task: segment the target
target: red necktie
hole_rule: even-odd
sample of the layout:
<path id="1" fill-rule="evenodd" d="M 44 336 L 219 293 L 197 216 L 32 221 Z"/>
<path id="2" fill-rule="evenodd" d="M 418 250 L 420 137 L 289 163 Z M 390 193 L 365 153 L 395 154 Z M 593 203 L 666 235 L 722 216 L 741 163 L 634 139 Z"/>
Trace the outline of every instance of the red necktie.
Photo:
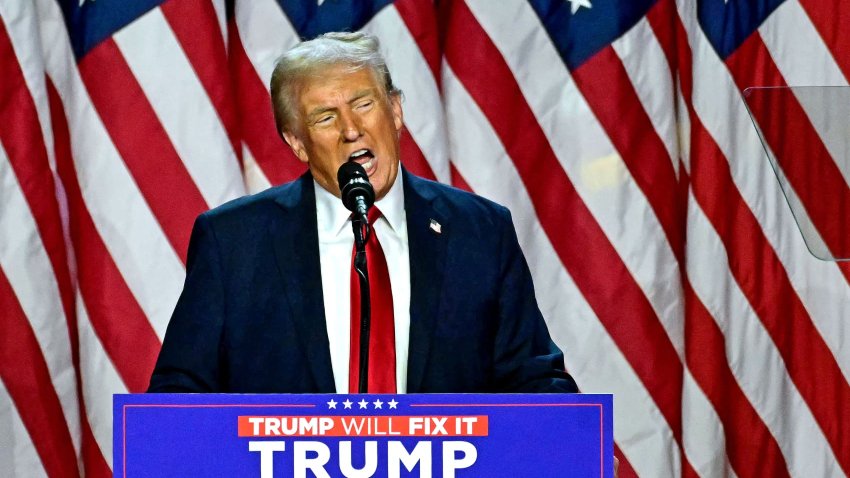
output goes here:
<path id="1" fill-rule="evenodd" d="M 366 245 L 367 268 L 370 285 L 371 319 L 367 392 L 372 393 L 396 393 L 396 366 L 393 305 L 391 285 L 386 259 L 373 227 Z M 351 268 L 351 329 L 349 373 L 349 393 L 358 393 L 359 373 L 360 322 L 360 283 L 357 273 Z M 368 215 L 368 220 L 371 226 L 382 215 L 376 207 L 372 207 Z"/>

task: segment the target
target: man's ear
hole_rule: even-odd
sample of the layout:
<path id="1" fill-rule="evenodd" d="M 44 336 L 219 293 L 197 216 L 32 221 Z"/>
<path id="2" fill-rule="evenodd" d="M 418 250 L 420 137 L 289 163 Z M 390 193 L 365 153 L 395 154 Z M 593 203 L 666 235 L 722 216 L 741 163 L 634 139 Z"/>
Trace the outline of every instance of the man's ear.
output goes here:
<path id="1" fill-rule="evenodd" d="M 400 133 L 403 127 L 403 112 L 401 102 L 401 94 L 392 94 L 389 99 L 390 99 L 393 116 L 394 124 L 396 131 Z"/>
<path id="2" fill-rule="evenodd" d="M 300 161 L 304 163 L 308 163 L 308 156 L 306 150 L 302 141 L 298 136 L 291 132 L 287 131 L 282 131 L 282 135 L 285 141 L 289 146 Z"/>

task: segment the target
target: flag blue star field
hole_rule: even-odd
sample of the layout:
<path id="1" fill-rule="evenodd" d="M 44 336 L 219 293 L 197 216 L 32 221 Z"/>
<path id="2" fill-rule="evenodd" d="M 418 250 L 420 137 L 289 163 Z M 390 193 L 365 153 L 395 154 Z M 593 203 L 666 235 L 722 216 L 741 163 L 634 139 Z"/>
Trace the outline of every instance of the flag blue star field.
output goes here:
<path id="1" fill-rule="evenodd" d="M 535 281 L 538 303 L 582 391 L 615 394 L 615 439 L 621 476 L 845 477 L 850 471 L 850 268 L 847 263 L 817 260 L 808 251 L 740 92 L 751 86 L 847 85 L 850 78 L 850 9 L 837 0 L 211 0 L 0 0 L 0 424 L 0 459 L 4 476 L 112 476 L 112 393 L 144 392 L 184 277 L 189 236 L 196 215 L 233 198 L 294 179 L 305 171 L 275 131 L 267 87 L 276 57 L 299 41 L 332 30 L 364 30 L 379 37 L 395 82 L 404 92 L 403 164 L 414 173 L 478 193 L 509 207 Z M 788 94 L 779 117 L 769 104 L 753 102 L 750 109 L 809 223 L 830 251 L 847 246 L 850 187 L 823 144 L 826 132 L 803 101 Z M 771 130 L 784 123 L 800 124 L 793 142 Z M 815 188 L 807 182 L 806 170 L 835 172 Z"/>

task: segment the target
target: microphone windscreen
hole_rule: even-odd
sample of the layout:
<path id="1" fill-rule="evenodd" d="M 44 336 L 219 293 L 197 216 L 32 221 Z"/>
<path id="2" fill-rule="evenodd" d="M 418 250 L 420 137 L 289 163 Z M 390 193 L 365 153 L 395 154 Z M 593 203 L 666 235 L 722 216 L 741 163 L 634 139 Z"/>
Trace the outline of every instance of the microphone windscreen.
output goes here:
<path id="1" fill-rule="evenodd" d="M 355 162 L 345 162 L 338 170 L 337 177 L 341 193 L 341 198 L 346 208 L 351 211 L 356 210 L 356 198 L 359 196 L 363 197 L 367 208 L 373 204 L 375 198 L 374 191 L 369 181 L 368 176 L 362 166 Z"/>

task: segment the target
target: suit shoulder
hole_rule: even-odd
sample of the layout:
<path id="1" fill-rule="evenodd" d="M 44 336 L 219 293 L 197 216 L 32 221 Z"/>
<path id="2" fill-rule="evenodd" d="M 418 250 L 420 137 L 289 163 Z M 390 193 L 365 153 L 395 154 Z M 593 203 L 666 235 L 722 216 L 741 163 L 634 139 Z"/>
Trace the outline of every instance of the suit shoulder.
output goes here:
<path id="1" fill-rule="evenodd" d="M 270 188 L 260 192 L 236 198 L 207 211 L 200 216 L 213 223 L 230 222 L 237 219 L 241 220 L 255 216 L 262 216 L 279 207 L 281 202 L 285 203 L 288 198 L 299 195 L 301 187 L 299 180 Z"/>
<path id="2" fill-rule="evenodd" d="M 437 199 L 441 205 L 460 217 L 475 221 L 483 221 L 503 223 L 512 221 L 510 211 L 505 207 L 491 200 L 478 195 L 455 187 L 418 177 L 411 177 L 411 184 L 427 195 Z"/>

